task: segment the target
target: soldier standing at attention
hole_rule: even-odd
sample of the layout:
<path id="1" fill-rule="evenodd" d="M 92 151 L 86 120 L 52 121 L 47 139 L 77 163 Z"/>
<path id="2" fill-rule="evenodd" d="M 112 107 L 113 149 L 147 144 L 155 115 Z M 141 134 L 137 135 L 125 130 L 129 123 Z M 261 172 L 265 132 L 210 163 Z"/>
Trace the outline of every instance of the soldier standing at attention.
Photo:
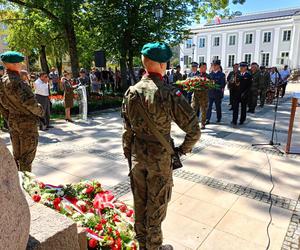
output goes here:
<path id="1" fill-rule="evenodd" d="M 240 62 L 240 73 L 236 76 L 237 78 L 232 86 L 233 102 L 233 118 L 231 123 L 235 126 L 237 124 L 239 109 L 239 105 L 241 102 L 241 110 L 240 123 L 238 124 L 242 125 L 245 122 L 246 118 L 247 105 L 252 82 L 252 77 L 250 73 L 248 71 L 248 65 L 246 62 L 242 62 L 241 64 Z"/>
<path id="2" fill-rule="evenodd" d="M 199 117 L 200 109 L 201 111 L 201 129 L 205 129 L 206 115 L 207 108 L 208 104 L 208 90 L 202 89 L 204 90 L 195 90 L 192 99 L 192 107 L 197 114 L 198 118 Z M 204 78 L 208 78 L 208 74 L 206 73 L 207 69 L 207 65 L 205 62 L 201 62 L 199 66 L 200 72 L 199 76 Z"/>
<path id="3" fill-rule="evenodd" d="M 194 76 L 199 76 L 200 72 L 199 74 L 198 67 L 198 63 L 196 62 L 192 62 L 191 65 L 191 71 L 188 75 L 189 78 L 196 77 Z M 192 92 L 188 92 L 187 95 L 188 101 L 191 105 L 192 99 Z"/>
<path id="4" fill-rule="evenodd" d="M 215 104 L 217 116 L 217 123 L 221 122 L 222 114 L 221 105 L 224 94 L 223 91 L 225 87 L 226 83 L 225 78 L 225 74 L 222 72 L 221 67 L 221 61 L 219 60 L 214 60 L 212 64 L 212 71 L 209 75 L 210 79 L 214 81 L 219 87 L 218 89 L 211 89 L 208 91 L 209 103 L 207 111 L 207 117 L 206 124 L 209 124 L 212 113 L 212 108 L 214 102 Z"/>
<path id="5" fill-rule="evenodd" d="M 252 83 L 249 95 L 248 104 L 249 109 L 248 112 L 251 113 L 255 113 L 255 109 L 257 105 L 258 93 L 259 84 L 261 76 L 258 64 L 254 62 L 254 63 L 251 64 L 252 82 Z"/>
<path id="6" fill-rule="evenodd" d="M 20 171 L 31 171 L 31 166 L 35 156 L 38 143 L 38 127 L 39 121 L 38 117 L 42 117 L 44 113 L 42 106 L 38 104 L 31 89 L 25 81 L 21 80 L 20 75 L 22 64 L 20 63 L 24 61 L 24 56 L 20 53 L 13 51 L 9 51 L 2 54 L 0 57 L 6 68 L 6 72 L 2 78 L 2 84 L 0 84 L 0 105 L 5 112 L 4 115 L 5 119 L 8 120 L 9 129 L 13 148 L 13 152 L 14 158 Z"/>
<path id="7" fill-rule="evenodd" d="M 239 64 L 237 63 L 233 65 L 233 71 L 230 72 L 227 77 L 228 88 L 230 93 L 230 101 L 229 105 L 231 105 L 231 108 L 228 110 L 233 110 L 233 96 L 232 87 L 234 87 L 237 74 L 239 73 Z"/>
<path id="8" fill-rule="evenodd" d="M 260 107 L 263 108 L 265 103 L 267 91 L 270 85 L 271 80 L 270 79 L 270 75 L 267 71 L 265 67 L 266 66 L 261 66 L 260 69 L 260 76 L 261 74 L 259 85 L 259 93 L 260 103 Z"/>
<path id="9" fill-rule="evenodd" d="M 171 197 L 171 192 L 173 184 L 172 175 L 171 156 L 166 149 L 159 141 L 153 132 L 153 127 L 164 136 L 166 140 L 170 142 L 171 121 L 174 121 L 186 134 L 184 142 L 175 150 L 181 154 L 189 153 L 200 137 L 200 130 L 197 118 L 194 112 L 178 88 L 164 84 L 163 79 L 166 70 L 167 62 L 173 56 L 170 47 L 164 43 L 156 43 L 145 44 L 141 52 L 143 64 L 147 72 L 140 81 L 136 85 L 129 88 L 124 97 L 122 109 L 122 114 L 124 119 L 123 148 L 125 156 L 129 160 L 131 184 L 134 199 L 135 215 L 135 225 L 136 237 L 142 250 L 174 249 L 171 245 L 162 245 L 163 239 L 161 227 L 161 223 L 166 218 L 167 207 Z M 138 107 L 142 107 L 143 115 L 140 116 Z M 152 130 L 148 119 L 142 118 L 146 116 L 152 121 Z"/>

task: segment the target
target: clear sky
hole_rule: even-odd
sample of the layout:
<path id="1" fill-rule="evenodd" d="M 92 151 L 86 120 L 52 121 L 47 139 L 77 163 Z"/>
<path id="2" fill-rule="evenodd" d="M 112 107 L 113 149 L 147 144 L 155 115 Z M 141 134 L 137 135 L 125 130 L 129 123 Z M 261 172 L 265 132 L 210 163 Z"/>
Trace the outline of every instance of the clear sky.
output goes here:
<path id="1" fill-rule="evenodd" d="M 230 6 L 233 11 L 240 11 L 244 14 L 254 12 L 266 11 L 271 10 L 281 9 L 285 8 L 300 7 L 300 0 L 246 0 L 246 2 L 242 5 L 239 4 L 235 5 L 231 4 Z"/>

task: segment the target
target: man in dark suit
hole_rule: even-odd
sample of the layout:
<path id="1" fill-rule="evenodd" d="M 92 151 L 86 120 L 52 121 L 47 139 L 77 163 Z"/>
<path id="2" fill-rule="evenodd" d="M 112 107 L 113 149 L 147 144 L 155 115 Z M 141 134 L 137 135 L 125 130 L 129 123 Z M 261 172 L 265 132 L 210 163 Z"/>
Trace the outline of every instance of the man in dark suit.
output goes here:
<path id="1" fill-rule="evenodd" d="M 238 124 L 242 125 L 245 121 L 246 119 L 247 109 L 247 105 L 249 97 L 249 93 L 251 88 L 252 82 L 252 77 L 250 73 L 248 71 L 248 65 L 246 62 L 242 62 L 241 64 L 240 62 L 240 72 L 238 76 L 238 78 L 236 82 L 232 87 L 233 101 L 233 116 L 232 123 L 234 126 L 237 125 L 238 116 L 239 110 L 239 105 L 241 102 L 241 110 L 240 123 Z"/>
<path id="2" fill-rule="evenodd" d="M 208 91 L 209 103 L 206 116 L 206 124 L 209 124 L 212 113 L 212 108 L 214 102 L 215 104 L 217 116 L 217 123 L 221 122 L 222 114 L 221 105 L 224 94 L 223 92 L 226 84 L 225 78 L 225 74 L 222 72 L 221 67 L 221 61 L 219 60 L 214 60 L 212 64 L 212 71 L 209 75 L 209 78 L 215 82 L 215 84 L 219 85 L 220 86 L 216 89 L 211 89 Z"/>

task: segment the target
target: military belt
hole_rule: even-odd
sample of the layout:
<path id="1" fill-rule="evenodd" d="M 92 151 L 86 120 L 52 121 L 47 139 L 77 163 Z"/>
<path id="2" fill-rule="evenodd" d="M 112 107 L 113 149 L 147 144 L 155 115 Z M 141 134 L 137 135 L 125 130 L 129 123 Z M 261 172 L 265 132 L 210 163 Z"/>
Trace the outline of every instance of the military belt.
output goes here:
<path id="1" fill-rule="evenodd" d="M 159 142 L 159 141 L 156 136 L 152 135 L 143 134 L 135 133 L 135 137 L 138 139 L 147 141 L 152 142 Z M 170 138 L 170 134 L 166 134 L 168 135 L 164 135 L 165 139 L 168 141 L 170 141 L 171 137 Z"/>

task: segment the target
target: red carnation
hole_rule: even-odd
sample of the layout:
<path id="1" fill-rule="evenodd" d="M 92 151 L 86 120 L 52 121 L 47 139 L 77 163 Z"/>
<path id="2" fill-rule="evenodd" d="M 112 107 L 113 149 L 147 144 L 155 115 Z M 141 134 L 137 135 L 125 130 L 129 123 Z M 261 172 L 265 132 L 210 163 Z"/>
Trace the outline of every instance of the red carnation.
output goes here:
<path id="1" fill-rule="evenodd" d="M 134 211 L 131 209 L 126 212 L 127 217 L 131 217 L 133 215 Z"/>
<path id="2" fill-rule="evenodd" d="M 56 210 L 60 210 L 60 206 L 59 205 L 62 199 L 59 197 L 60 198 L 55 198 L 53 202 L 53 205 Z"/>
<path id="3" fill-rule="evenodd" d="M 125 204 L 123 206 L 122 204 L 119 208 L 120 211 L 124 213 L 125 212 L 127 211 L 127 207 Z"/>
<path id="4" fill-rule="evenodd" d="M 39 182 L 39 188 L 44 189 L 45 188 L 45 184 L 43 182 Z"/>
<path id="5" fill-rule="evenodd" d="M 103 218 L 102 220 L 101 218 L 101 224 L 106 224 L 107 222 L 107 220 Z"/>
<path id="6" fill-rule="evenodd" d="M 35 202 L 39 202 L 41 200 L 41 196 L 36 194 L 32 196 L 32 198 Z"/>
<path id="7" fill-rule="evenodd" d="M 98 244 L 97 240 L 93 239 L 90 239 L 89 242 L 89 247 L 92 248 L 96 248 Z"/>
<path id="8" fill-rule="evenodd" d="M 114 214 L 113 217 L 113 221 L 116 222 L 120 222 L 120 221 L 117 214 Z"/>
<path id="9" fill-rule="evenodd" d="M 103 228 L 102 224 L 98 223 L 100 224 L 97 224 L 95 228 L 96 230 L 101 231 Z"/>
<path id="10" fill-rule="evenodd" d="M 82 205 L 81 204 L 80 208 L 82 212 L 86 213 L 87 211 L 87 210 L 86 206 Z"/>
<path id="11" fill-rule="evenodd" d="M 87 185 L 86 192 L 86 194 L 89 194 L 93 192 L 94 191 L 94 187 L 90 185 Z"/>

